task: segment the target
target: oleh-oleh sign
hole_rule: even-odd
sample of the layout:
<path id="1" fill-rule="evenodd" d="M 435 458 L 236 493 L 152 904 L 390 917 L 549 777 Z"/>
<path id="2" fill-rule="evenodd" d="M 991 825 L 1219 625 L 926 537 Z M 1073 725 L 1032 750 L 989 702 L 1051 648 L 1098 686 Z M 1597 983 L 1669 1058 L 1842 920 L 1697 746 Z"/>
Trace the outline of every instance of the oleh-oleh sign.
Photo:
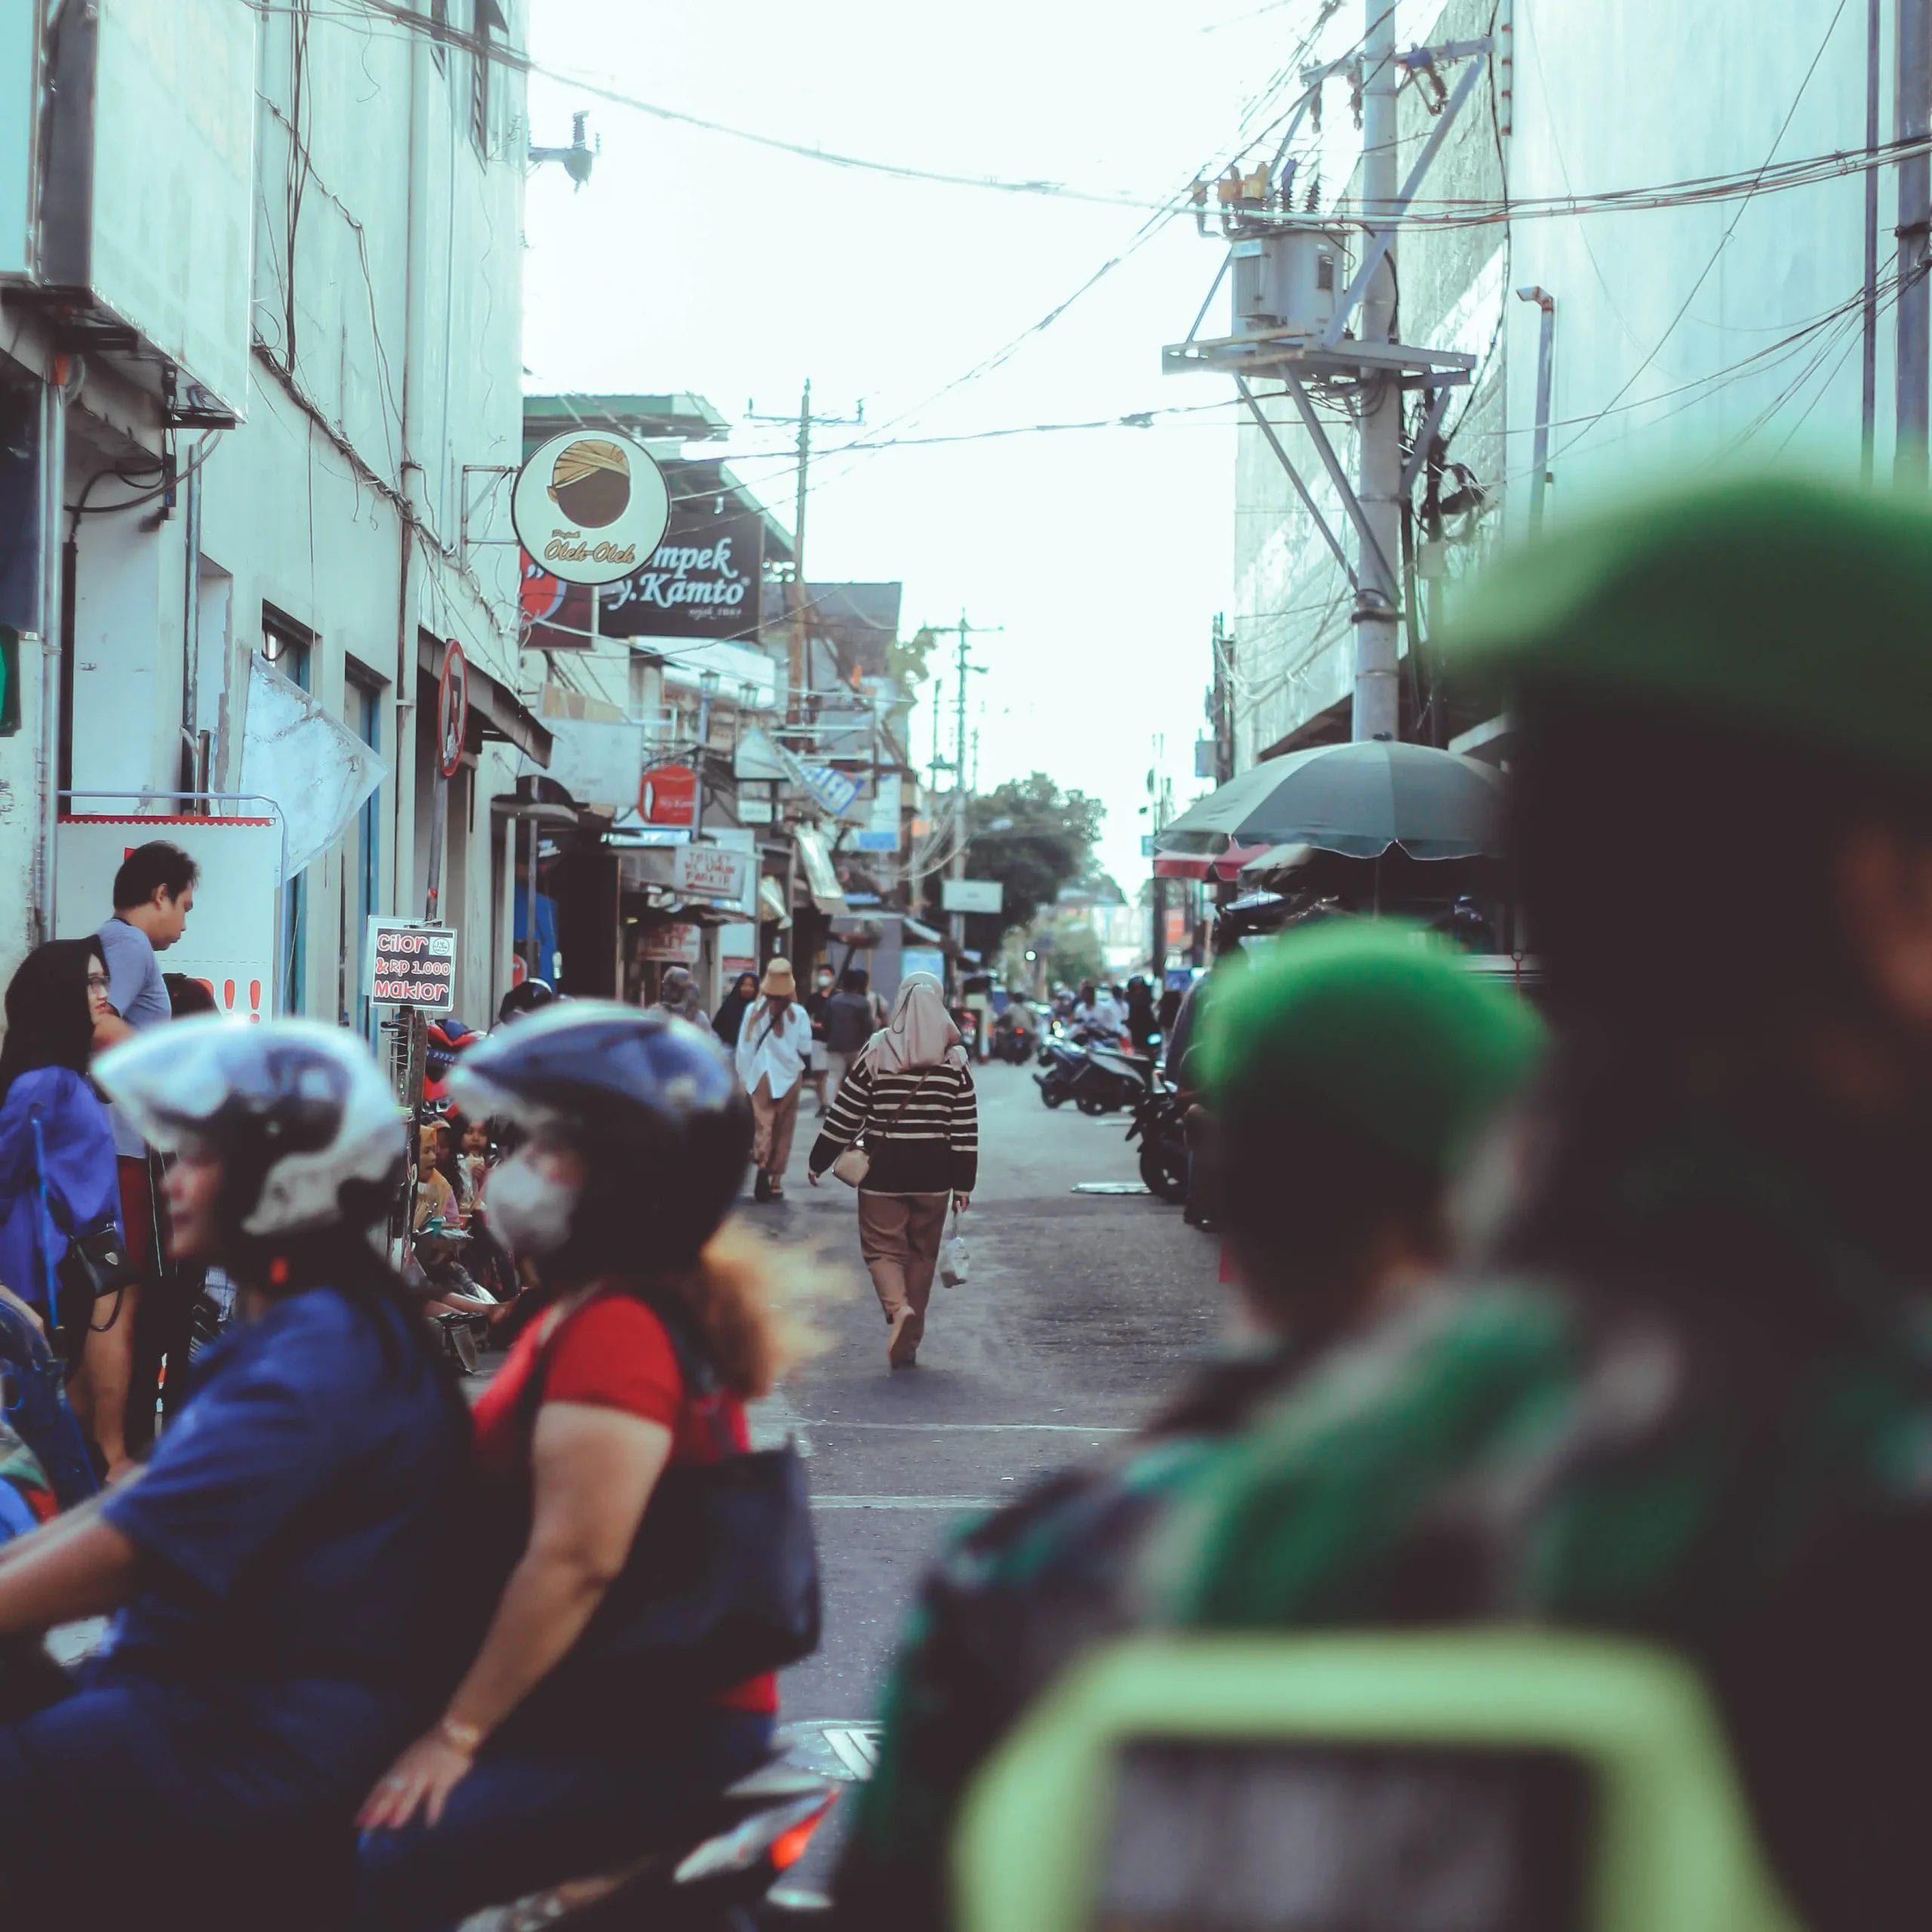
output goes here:
<path id="1" fill-rule="evenodd" d="M 523 549 L 543 569 L 564 583 L 593 585 L 612 583 L 638 570 L 657 550 L 669 521 L 670 492 L 662 471 L 643 445 L 615 432 L 570 432 L 544 441 L 527 459 L 516 476 L 512 494 L 512 518 Z"/>

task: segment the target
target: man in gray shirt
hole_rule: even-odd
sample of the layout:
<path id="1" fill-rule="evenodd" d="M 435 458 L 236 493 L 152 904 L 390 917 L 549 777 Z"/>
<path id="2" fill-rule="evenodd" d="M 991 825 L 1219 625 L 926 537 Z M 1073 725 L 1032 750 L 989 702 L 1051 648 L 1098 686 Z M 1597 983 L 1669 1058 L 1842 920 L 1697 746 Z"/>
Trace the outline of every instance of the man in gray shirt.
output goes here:
<path id="1" fill-rule="evenodd" d="M 114 913 L 97 934 L 109 977 L 109 1013 L 97 1023 L 94 1039 L 96 1052 L 171 1017 L 171 1009 L 158 955 L 181 938 L 192 903 L 198 867 L 188 854 L 168 841 L 155 841 L 132 850 L 115 875 L 113 888 Z M 140 1277 L 126 1290 L 108 1327 L 89 1334 L 85 1356 L 94 1435 L 111 1475 L 122 1472 L 128 1462 L 130 1391 L 135 1329 L 143 1290 L 158 1280 L 162 1264 L 155 1238 L 156 1216 L 147 1151 L 140 1136 L 115 1109 L 112 1118 L 125 1238 Z M 150 1389 L 134 1431 L 140 1445 L 152 1439 L 154 1392 Z"/>

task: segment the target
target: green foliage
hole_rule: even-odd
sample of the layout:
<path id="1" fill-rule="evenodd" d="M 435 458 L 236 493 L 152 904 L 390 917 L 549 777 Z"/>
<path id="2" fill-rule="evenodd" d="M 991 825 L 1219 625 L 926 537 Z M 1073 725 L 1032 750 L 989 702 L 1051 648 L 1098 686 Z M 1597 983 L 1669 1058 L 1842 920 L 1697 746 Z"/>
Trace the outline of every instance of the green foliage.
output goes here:
<path id="1" fill-rule="evenodd" d="M 998 879 L 1005 888 L 1004 910 L 997 918 L 988 914 L 969 921 L 969 944 L 990 953 L 1006 931 L 1031 921 L 1041 906 L 1051 905 L 1062 887 L 1088 875 L 1105 812 L 1104 804 L 1076 790 L 1063 793 L 1048 775 L 1036 771 L 1024 779 L 1010 780 L 969 801 L 968 876 Z"/>
<path id="2" fill-rule="evenodd" d="M 931 628 L 924 628 L 909 640 L 896 640 L 889 648 L 888 670 L 909 689 L 924 681 L 931 674 L 928 660 L 939 639 Z"/>
<path id="3" fill-rule="evenodd" d="M 1107 977 L 1105 959 L 1098 939 L 1088 921 L 1070 915 L 1035 931 L 1034 944 L 1046 961 L 1050 988 L 1064 984 L 1077 987 L 1083 980 L 1100 980 Z"/>

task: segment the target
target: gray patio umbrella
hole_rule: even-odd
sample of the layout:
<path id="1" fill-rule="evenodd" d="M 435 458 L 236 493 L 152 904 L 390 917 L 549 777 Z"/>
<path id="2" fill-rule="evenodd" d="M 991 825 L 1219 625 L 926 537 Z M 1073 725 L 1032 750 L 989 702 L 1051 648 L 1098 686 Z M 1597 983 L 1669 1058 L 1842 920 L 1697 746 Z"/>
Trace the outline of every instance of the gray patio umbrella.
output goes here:
<path id="1" fill-rule="evenodd" d="M 1447 860 L 1491 855 L 1498 851 L 1502 783 L 1496 771 L 1476 761 L 1430 747 L 1379 740 L 1315 748 L 1270 760 L 1235 777 L 1172 822 L 1157 836 L 1155 871 L 1165 875 L 1226 875 L 1270 847 L 1300 844 L 1355 858 L 1374 859 L 1397 847 L 1414 860 Z"/>

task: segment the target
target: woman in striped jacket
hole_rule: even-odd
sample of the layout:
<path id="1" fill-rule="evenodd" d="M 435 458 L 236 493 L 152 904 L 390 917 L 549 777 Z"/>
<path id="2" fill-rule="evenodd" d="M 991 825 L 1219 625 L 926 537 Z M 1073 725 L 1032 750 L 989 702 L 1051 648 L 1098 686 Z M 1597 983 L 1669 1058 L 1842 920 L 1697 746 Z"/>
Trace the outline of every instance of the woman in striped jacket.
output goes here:
<path id="1" fill-rule="evenodd" d="M 914 972 L 901 982 L 890 1019 L 855 1058 L 809 1158 L 809 1179 L 815 1186 L 843 1151 L 861 1140 L 870 1164 L 858 1190 L 860 1246 L 889 1327 L 888 1360 L 894 1368 L 912 1366 L 923 1333 L 931 1290 L 949 1205 L 964 1211 L 975 1184 L 977 1146 L 977 1101 L 961 1035 L 946 1009 L 941 985 L 931 974 Z"/>

